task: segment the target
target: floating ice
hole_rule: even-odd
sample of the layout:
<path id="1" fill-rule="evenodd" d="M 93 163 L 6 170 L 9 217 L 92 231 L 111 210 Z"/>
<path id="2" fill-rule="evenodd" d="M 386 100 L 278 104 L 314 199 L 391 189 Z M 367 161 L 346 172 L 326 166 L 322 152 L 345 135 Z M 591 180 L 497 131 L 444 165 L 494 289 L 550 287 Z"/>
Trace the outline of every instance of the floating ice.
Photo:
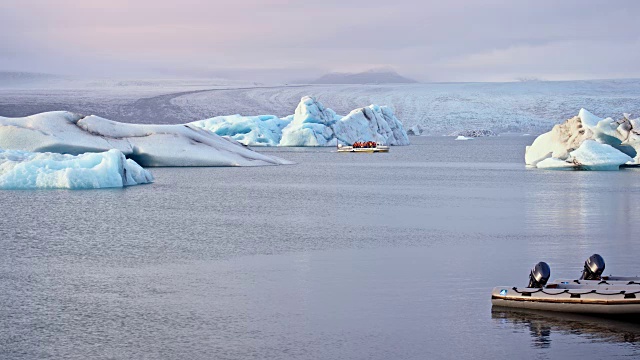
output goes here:
<path id="1" fill-rule="evenodd" d="M 409 145 L 409 140 L 401 122 L 396 118 L 390 107 L 374 105 L 353 110 L 346 116 L 341 116 L 312 97 L 304 96 L 293 114 L 282 119 L 272 115 L 253 116 L 245 117 L 238 115 L 218 117 L 194 122 L 189 125 L 212 131 L 219 135 L 228 136 L 246 145 L 254 146 L 258 145 L 273 146 L 334 146 L 338 143 L 350 145 L 357 141 L 373 141 L 388 145 Z"/>
<path id="2" fill-rule="evenodd" d="M 611 118 L 602 119 L 592 114 L 585 109 L 581 109 L 578 115 L 560 124 L 554 126 L 552 130 L 537 137 L 531 146 L 526 147 L 525 160 L 527 165 L 543 168 L 554 168 L 558 166 L 567 167 L 560 162 L 547 160 L 552 159 L 564 162 L 575 168 L 594 170 L 609 170 L 618 169 L 622 164 L 635 165 L 640 165 L 638 151 L 640 147 L 640 119 L 633 119 L 627 114 L 620 120 L 615 121 Z"/>
<path id="3" fill-rule="evenodd" d="M 282 130 L 282 137 L 279 144 L 281 146 L 336 146 L 337 142 L 334 129 L 332 127 L 339 117 L 336 114 L 333 110 L 324 107 L 322 103 L 311 97 L 305 96 L 301 100 L 294 113 L 293 119 L 289 125 Z"/>
<path id="4" fill-rule="evenodd" d="M 246 145 L 259 146 L 277 146 L 282 136 L 282 129 L 286 127 L 292 121 L 291 117 L 281 119 L 273 115 L 249 116 L 245 117 L 240 115 L 231 115 L 229 116 L 220 116 L 191 123 L 193 126 L 206 129 L 212 131 L 221 136 L 228 136 Z"/>
<path id="5" fill-rule="evenodd" d="M 578 166 L 587 170 L 618 170 L 620 166 L 633 160 L 632 158 L 611 146 L 611 145 L 599 143 L 593 140 L 585 140 L 578 149 L 575 150 L 570 153 L 570 159 Z"/>
<path id="6" fill-rule="evenodd" d="M 126 159 L 122 152 L 114 149 L 105 152 L 80 154 L 76 156 L 51 153 L 35 153 L 16 150 L 0 150 L 0 189 L 88 189 L 121 187 L 153 182 L 153 176 L 131 159 Z"/>
<path id="7" fill-rule="evenodd" d="M 474 130 L 467 130 L 457 131 L 450 134 L 450 136 L 460 136 L 473 138 L 477 137 L 481 137 L 496 136 L 496 133 L 491 130 L 483 129 L 476 129 Z"/>
<path id="8" fill-rule="evenodd" d="M 461 136 L 457 136 L 455 140 L 472 140 L 475 138 L 471 137 L 467 137 L 460 135 Z"/>
<path id="9" fill-rule="evenodd" d="M 334 129 L 337 137 L 341 143 L 350 145 L 358 141 L 372 141 L 386 145 L 409 145 L 409 140 L 406 132 L 401 123 L 395 116 L 391 108 L 386 106 L 370 105 L 370 106 L 354 110 L 334 124 Z"/>
<path id="10" fill-rule="evenodd" d="M 285 160 L 255 152 L 201 127 L 192 124 L 176 125 L 144 125 L 120 123 L 95 116 L 84 116 L 62 111 L 43 113 L 23 118 L 0 118 L 0 148 L 37 152 L 52 152 L 75 155 L 87 152 L 101 152 L 116 148 L 142 166 L 251 166 L 285 164 L 290 163 Z"/>

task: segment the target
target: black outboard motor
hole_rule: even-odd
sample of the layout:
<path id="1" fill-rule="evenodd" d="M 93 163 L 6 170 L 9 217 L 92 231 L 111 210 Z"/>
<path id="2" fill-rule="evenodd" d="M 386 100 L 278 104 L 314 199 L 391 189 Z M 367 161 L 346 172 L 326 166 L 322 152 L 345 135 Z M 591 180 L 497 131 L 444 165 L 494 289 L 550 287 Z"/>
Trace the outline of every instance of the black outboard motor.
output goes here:
<path id="1" fill-rule="evenodd" d="M 605 268 L 605 263 L 603 258 L 598 254 L 594 254 L 586 260 L 584 265 L 584 269 L 582 273 L 581 280 L 601 280 L 601 276 Z"/>
<path id="2" fill-rule="evenodd" d="M 528 288 L 541 288 L 545 286 L 550 277 L 550 268 L 548 264 L 544 262 L 539 262 L 531 271 L 530 275 L 530 279 L 529 283 Z"/>

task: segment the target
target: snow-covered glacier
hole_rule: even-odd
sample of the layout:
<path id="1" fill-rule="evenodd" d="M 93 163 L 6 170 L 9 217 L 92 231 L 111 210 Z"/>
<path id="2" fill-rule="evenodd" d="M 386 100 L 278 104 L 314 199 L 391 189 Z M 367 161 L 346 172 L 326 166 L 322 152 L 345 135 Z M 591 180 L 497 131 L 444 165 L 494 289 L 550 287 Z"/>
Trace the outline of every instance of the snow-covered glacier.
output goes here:
<path id="1" fill-rule="evenodd" d="M 525 154 L 526 165 L 542 168 L 562 169 L 571 168 L 593 170 L 617 170 L 622 165 L 640 165 L 640 119 L 631 119 L 630 114 L 624 114 L 622 118 L 616 121 L 611 118 L 600 118 L 582 108 L 578 115 L 554 126 L 552 130 L 537 137 L 531 146 L 527 146 Z"/>
<path id="2" fill-rule="evenodd" d="M 389 145 L 409 145 L 409 140 L 402 124 L 395 116 L 392 109 L 386 106 L 371 105 L 367 107 L 356 109 L 345 116 L 341 116 L 331 109 L 326 107 L 318 100 L 309 96 L 303 96 L 293 114 L 282 118 L 273 115 L 251 116 L 234 115 L 230 116 L 222 116 L 190 123 L 190 125 L 212 131 L 221 136 L 228 136 L 246 145 L 283 146 L 335 146 L 339 143 L 350 145 L 357 141 L 374 141 Z"/>
<path id="3" fill-rule="evenodd" d="M 239 144 L 232 140 L 218 135 L 201 127 L 190 124 L 172 125 L 147 125 L 122 123 L 109 120 L 96 116 L 83 116 L 69 112 L 59 111 L 38 114 L 22 118 L 10 118 L 0 117 L 0 148 L 33 152 L 51 152 L 74 155 L 90 152 L 102 152 L 115 148 L 142 166 L 148 167 L 161 166 L 252 166 L 286 164 L 291 163 L 279 158 L 258 153 Z"/>
<path id="4" fill-rule="evenodd" d="M 153 176 L 134 161 L 126 158 L 121 151 L 113 149 L 105 152 L 75 155 L 68 155 L 52 153 L 37 153 L 14 150 L 0 150 L 0 189 L 83 189 L 114 188 L 141 184 L 153 182 Z"/>

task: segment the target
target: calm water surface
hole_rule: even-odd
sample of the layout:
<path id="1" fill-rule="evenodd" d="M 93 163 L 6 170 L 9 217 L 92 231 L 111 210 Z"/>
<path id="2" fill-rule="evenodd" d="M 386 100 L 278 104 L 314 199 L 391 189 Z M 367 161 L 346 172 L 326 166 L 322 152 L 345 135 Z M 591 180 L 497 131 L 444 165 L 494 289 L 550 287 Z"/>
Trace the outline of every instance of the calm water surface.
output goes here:
<path id="1" fill-rule="evenodd" d="M 156 183 L 124 189 L 91 191 L 0 191 L 0 359 L 92 358 L 107 359 L 279 359 L 572 358 L 640 356 L 640 325 L 591 318 L 491 310 L 489 291 L 496 285 L 526 285 L 529 269 L 541 259 L 550 263 L 553 277 L 578 277 L 585 258 L 597 251 L 607 260 L 607 273 L 638 274 L 640 186 L 638 169 L 615 172 L 560 172 L 526 169 L 523 164 L 524 147 L 532 137 L 503 137 L 461 141 L 438 137 L 412 138 L 413 146 L 393 148 L 390 154 L 339 154 L 330 149 L 264 149 L 299 163 L 293 166 L 253 168 L 152 168 Z"/>

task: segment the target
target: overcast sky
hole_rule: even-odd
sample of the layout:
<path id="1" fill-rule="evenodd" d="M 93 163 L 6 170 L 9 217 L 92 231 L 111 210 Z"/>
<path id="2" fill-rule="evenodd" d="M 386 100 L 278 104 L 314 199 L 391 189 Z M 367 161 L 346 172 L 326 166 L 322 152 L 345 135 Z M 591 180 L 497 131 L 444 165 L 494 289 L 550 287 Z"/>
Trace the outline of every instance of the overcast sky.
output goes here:
<path id="1" fill-rule="evenodd" d="M 572 79 L 640 77 L 640 1 L 556 0 L 414 0 L 331 0 L 319 1 L 251 0 L 0 0 L 0 70 L 57 73 L 76 75 L 147 76 L 200 76 L 204 75 L 255 76 L 270 74 L 285 81 L 313 77 L 329 71 L 359 71 L 382 66 L 391 66 L 402 74 L 423 81 L 507 81 L 519 78 Z"/>

